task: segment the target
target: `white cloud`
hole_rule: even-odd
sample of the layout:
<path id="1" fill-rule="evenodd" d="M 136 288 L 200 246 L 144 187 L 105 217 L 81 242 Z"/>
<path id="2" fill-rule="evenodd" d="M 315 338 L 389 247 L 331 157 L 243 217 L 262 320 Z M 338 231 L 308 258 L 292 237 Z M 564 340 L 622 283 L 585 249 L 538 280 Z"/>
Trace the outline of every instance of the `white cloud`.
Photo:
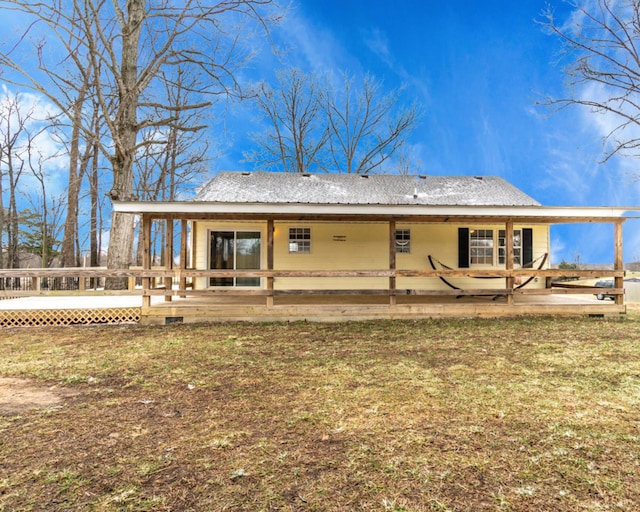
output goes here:
<path id="1" fill-rule="evenodd" d="M 384 32 L 377 28 L 374 28 L 363 32 L 363 39 L 366 45 L 372 53 L 373 53 L 390 68 L 394 69 L 394 60 L 392 57 L 389 47 L 389 40 Z"/>
<path id="2" fill-rule="evenodd" d="M 276 33 L 284 47 L 291 49 L 286 54 L 286 60 L 289 65 L 297 66 L 303 69 L 322 73 L 336 69 L 351 67 L 346 64 L 353 64 L 342 46 L 334 36 L 332 32 L 325 27 L 319 26 L 303 16 L 298 12 L 292 11 L 278 28 Z"/>

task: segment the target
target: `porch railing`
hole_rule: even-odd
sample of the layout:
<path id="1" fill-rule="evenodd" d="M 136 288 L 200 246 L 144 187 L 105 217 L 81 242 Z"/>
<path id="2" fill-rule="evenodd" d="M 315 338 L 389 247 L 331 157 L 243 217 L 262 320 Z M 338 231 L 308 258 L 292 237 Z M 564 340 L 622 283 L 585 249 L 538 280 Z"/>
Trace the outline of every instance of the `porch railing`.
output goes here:
<path id="1" fill-rule="evenodd" d="M 164 296 L 168 299 L 173 296 L 242 295 L 271 297 L 283 295 L 385 295 L 393 297 L 403 295 L 456 296 L 489 294 L 499 296 L 559 294 L 596 294 L 604 289 L 586 285 L 557 282 L 559 278 L 589 279 L 614 278 L 614 288 L 606 288 L 606 294 L 616 296 L 616 303 L 621 303 L 624 295 L 623 280 L 625 273 L 621 270 L 519 269 L 508 270 L 500 269 L 441 269 L 407 270 L 399 269 L 365 270 L 207 270 L 154 268 L 150 269 L 133 268 L 124 270 L 112 270 L 102 267 L 92 268 L 0 269 L 0 299 L 27 296 L 54 295 L 84 295 L 89 294 L 120 295 Z M 389 285 L 381 289 L 305 289 L 301 288 L 279 289 L 273 285 L 278 278 L 292 278 L 302 280 L 312 278 L 387 278 Z M 410 288 L 395 288 L 395 281 L 400 278 L 443 278 L 447 280 L 458 278 L 488 278 L 503 278 L 504 287 L 496 288 L 440 289 Z M 203 278 L 260 278 L 266 280 L 267 287 L 258 289 L 214 288 L 194 289 L 193 282 Z M 128 277 L 128 290 L 105 290 L 105 281 L 109 278 L 117 278 Z M 531 277 L 544 280 L 545 287 L 526 287 L 518 288 L 515 284 Z"/>

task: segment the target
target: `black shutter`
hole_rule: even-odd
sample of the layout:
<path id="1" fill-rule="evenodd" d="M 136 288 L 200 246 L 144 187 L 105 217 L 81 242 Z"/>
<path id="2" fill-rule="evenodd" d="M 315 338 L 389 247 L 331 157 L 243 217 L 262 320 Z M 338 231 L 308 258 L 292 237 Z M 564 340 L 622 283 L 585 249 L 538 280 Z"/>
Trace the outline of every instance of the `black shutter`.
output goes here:
<path id="1" fill-rule="evenodd" d="M 522 231 L 522 255 L 523 259 L 522 264 L 524 266 L 530 266 L 533 261 L 533 245 L 532 228 L 524 228 Z"/>
<path id="2" fill-rule="evenodd" d="M 469 228 L 458 228 L 458 268 L 469 268 Z"/>

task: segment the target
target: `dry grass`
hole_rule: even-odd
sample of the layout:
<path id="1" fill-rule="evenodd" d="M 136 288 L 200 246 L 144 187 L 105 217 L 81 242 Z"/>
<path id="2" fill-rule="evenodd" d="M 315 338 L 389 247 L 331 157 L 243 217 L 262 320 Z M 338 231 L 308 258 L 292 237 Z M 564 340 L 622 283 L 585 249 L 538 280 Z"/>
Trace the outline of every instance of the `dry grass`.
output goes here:
<path id="1" fill-rule="evenodd" d="M 62 393 L 60 404 L 0 415 L 0 511 L 100 511 L 255 511 L 266 510 L 335 511 L 519 511 L 634 510 L 640 502 L 640 329 L 640 316 L 621 321 L 594 319 L 535 319 L 303 324 L 174 325 L 161 328 L 140 326 L 8 329 L 0 332 L 0 376 L 24 379 Z"/>

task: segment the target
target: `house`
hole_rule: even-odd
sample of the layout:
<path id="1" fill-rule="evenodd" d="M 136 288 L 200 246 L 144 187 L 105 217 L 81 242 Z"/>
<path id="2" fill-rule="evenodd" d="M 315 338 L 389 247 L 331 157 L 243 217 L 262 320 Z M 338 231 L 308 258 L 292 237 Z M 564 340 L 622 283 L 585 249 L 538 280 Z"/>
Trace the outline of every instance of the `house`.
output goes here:
<path id="1" fill-rule="evenodd" d="M 623 312 L 622 281 L 622 225 L 626 208 L 547 207 L 501 178 L 481 176 L 306 174 L 251 172 L 221 172 L 200 189 L 194 200 L 168 203 L 115 202 L 115 211 L 141 214 L 147 239 L 151 222 L 163 221 L 172 235 L 175 221 L 181 221 L 180 268 L 172 268 L 173 247 L 168 249 L 166 276 L 179 276 L 181 285 L 177 291 L 145 289 L 145 296 L 165 293 L 168 301 L 174 296 L 225 297 L 215 308 L 230 304 L 230 297 L 244 297 L 239 304 L 264 309 L 267 318 L 278 318 L 278 306 L 288 305 L 280 317 L 299 318 L 293 311 L 299 305 L 301 317 L 313 316 L 309 311 L 332 306 L 341 301 L 360 308 L 356 318 L 376 317 L 377 306 L 385 306 L 391 317 L 401 316 L 403 304 L 410 304 L 407 314 L 433 315 L 437 304 L 439 311 L 460 309 L 460 315 L 489 310 L 482 314 L 517 314 L 531 311 L 531 300 L 519 303 L 518 298 L 567 295 L 566 291 L 552 289 L 550 278 L 556 274 L 550 268 L 550 225 L 559 223 L 604 222 L 615 225 L 615 266 L 606 275 L 619 281 L 615 312 Z M 485 297 L 482 308 L 475 301 L 473 308 L 459 308 L 463 298 Z M 175 303 L 165 315 L 183 317 Z M 192 279 L 192 289 L 187 293 L 184 279 Z M 242 318 L 260 318 L 256 309 Z M 584 303 L 578 309 L 585 313 L 591 305 Z M 325 296 L 314 306 L 310 298 Z M 586 277 L 604 275 L 595 269 Z M 368 297 L 367 308 L 357 303 Z M 144 269 L 151 269 L 148 257 Z"/>
<path id="2" fill-rule="evenodd" d="M 395 218 L 394 239 L 397 269 L 414 270 L 431 268 L 428 257 L 454 268 L 505 268 L 506 260 L 505 224 L 491 221 L 480 224 L 469 222 L 488 207 L 539 207 L 539 203 L 500 177 L 448 177 L 393 175 L 250 173 L 226 172 L 218 175 L 201 189 L 194 200 L 206 203 L 221 201 L 263 211 L 268 208 L 281 217 L 274 221 L 274 270 L 376 270 L 389 268 L 389 220 Z M 267 240 L 267 220 L 252 221 L 197 221 L 194 226 L 194 240 L 206 241 L 206 251 L 201 247 L 194 254 L 195 269 L 254 269 L 267 268 L 263 241 Z M 274 284 L 275 289 L 386 289 L 389 281 L 383 277 L 341 277 L 331 278 L 280 278 Z M 530 264 L 536 255 L 549 254 L 549 225 L 523 222 L 514 226 L 514 265 Z M 440 279 L 404 277 L 395 284 L 400 288 L 447 288 Z M 209 284 L 201 279 L 196 286 L 263 286 L 259 279 L 210 278 Z M 456 211 L 465 213 L 466 218 L 453 223 L 450 218 Z M 462 288 L 478 286 L 473 282 L 458 282 Z M 482 285 L 499 288 L 504 283 L 494 282 Z M 295 210 L 295 214 L 286 215 L 287 210 Z"/>

